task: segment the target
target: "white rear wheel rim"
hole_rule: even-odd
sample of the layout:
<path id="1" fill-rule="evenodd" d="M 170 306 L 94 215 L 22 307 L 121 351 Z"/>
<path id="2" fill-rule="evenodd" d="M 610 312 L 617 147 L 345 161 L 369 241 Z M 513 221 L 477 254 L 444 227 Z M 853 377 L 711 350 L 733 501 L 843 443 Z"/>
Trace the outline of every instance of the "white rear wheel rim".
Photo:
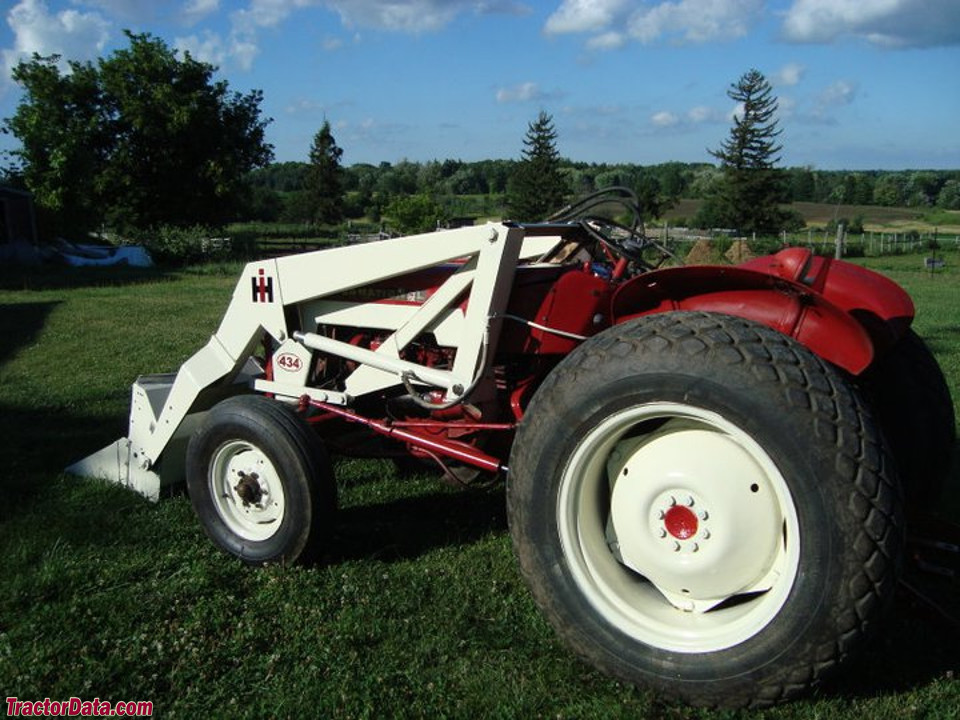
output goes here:
<path id="1" fill-rule="evenodd" d="M 214 506 L 218 514 L 229 530 L 245 540 L 257 542 L 267 540 L 279 530 L 284 515 L 285 498 L 280 478 L 271 460 L 258 448 L 250 443 L 240 440 L 232 440 L 224 443 L 217 449 L 210 464 L 208 480 Z"/>
<path id="2" fill-rule="evenodd" d="M 684 653 L 711 652 L 735 646 L 759 633 L 782 609 L 797 576 L 801 540 L 795 506 L 785 479 L 768 453 L 743 430 L 716 413 L 685 404 L 652 403 L 619 410 L 590 431 L 576 446 L 561 476 L 557 513 L 560 540 L 571 571 L 586 599 L 604 619 L 635 640 L 663 649 Z"/>

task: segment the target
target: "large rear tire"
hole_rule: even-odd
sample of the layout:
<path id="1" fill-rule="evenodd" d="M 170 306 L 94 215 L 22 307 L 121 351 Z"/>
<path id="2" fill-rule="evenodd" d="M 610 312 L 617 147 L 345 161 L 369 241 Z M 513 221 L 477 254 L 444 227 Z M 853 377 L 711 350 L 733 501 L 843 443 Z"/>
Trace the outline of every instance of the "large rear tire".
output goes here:
<path id="1" fill-rule="evenodd" d="M 317 555 L 332 527 L 336 506 L 336 488 L 330 461 L 315 435 L 289 407 L 262 396 L 246 395 L 228 399 L 214 406 L 190 440 L 187 451 L 187 485 L 192 504 L 205 532 L 220 548 L 249 564 L 309 561 Z"/>
<path id="2" fill-rule="evenodd" d="M 701 313 L 671 313 L 625 323 L 590 339 L 563 361 L 536 392 L 519 429 L 510 461 L 508 514 L 516 555 L 534 597 L 563 639 L 588 661 L 615 676 L 697 705 L 738 707 L 770 705 L 810 687 L 861 643 L 892 596 L 902 541 L 899 492 L 893 466 L 877 427 L 855 389 L 836 371 L 795 342 L 761 325 L 731 317 Z"/>
<path id="3" fill-rule="evenodd" d="M 904 489 L 908 510 L 921 512 L 928 511 L 941 493 L 950 469 L 955 441 L 955 421 L 953 404 L 945 378 L 935 358 L 925 343 L 913 330 L 909 330 L 899 342 L 870 369 L 865 380 L 866 395 L 872 400 L 896 461 Z"/>

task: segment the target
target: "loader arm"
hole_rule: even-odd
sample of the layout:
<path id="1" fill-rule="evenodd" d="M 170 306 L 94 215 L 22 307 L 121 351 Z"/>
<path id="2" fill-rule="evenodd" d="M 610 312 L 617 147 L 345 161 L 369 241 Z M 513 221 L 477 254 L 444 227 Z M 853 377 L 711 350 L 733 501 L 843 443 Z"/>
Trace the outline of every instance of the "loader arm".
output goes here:
<path id="1" fill-rule="evenodd" d="M 184 363 L 175 375 L 144 375 L 133 384 L 128 436 L 67 469 L 74 474 L 107 477 L 156 498 L 160 487 L 182 478 L 182 455 L 191 425 L 186 419 L 203 412 L 232 389 L 254 389 L 295 400 L 305 394 L 332 404 L 349 405 L 353 398 L 406 382 L 435 386 L 456 397 L 470 390 L 484 370 L 479 363 L 494 353 L 501 313 L 508 299 L 517 262 L 542 256 L 561 240 L 552 236 L 526 236 L 523 228 L 490 224 L 324 250 L 250 263 L 244 268 L 219 327 L 206 345 Z M 461 264 L 427 303 L 392 314 L 384 314 L 383 305 L 323 303 L 325 297 L 455 260 Z M 401 360 L 398 352 L 424 329 L 445 326 L 445 339 L 456 352 L 452 370 L 440 370 Z M 319 391 L 305 384 L 314 351 L 338 355 L 360 364 L 347 381 L 345 392 Z M 345 323 L 391 331 L 389 338 L 375 352 L 316 334 L 319 325 Z M 274 379 L 267 379 L 251 356 L 267 335 L 290 361 L 274 369 Z M 453 304 L 468 294 L 465 313 Z M 171 444 L 177 444 L 176 457 L 169 457 Z"/>

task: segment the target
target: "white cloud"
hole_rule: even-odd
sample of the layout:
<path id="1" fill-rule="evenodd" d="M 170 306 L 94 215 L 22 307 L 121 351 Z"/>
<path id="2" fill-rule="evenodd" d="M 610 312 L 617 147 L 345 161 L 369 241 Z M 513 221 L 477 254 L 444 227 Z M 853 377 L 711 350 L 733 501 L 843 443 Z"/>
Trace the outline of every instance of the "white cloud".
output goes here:
<path id="1" fill-rule="evenodd" d="M 168 4 L 170 0 L 81 0 L 73 0 L 72 5 L 83 5 L 102 10 L 105 15 L 128 24 L 138 24 L 152 21 L 165 10 L 164 6 Z"/>
<path id="2" fill-rule="evenodd" d="M 275 27 L 285 20 L 296 10 L 318 4 L 310 0 L 250 0 L 247 7 L 236 11 L 231 14 L 231 20 L 234 32 L 239 34 L 255 32 L 257 29 Z"/>
<path id="3" fill-rule="evenodd" d="M 784 18 L 783 33 L 788 40 L 806 43 L 829 43 L 846 36 L 859 37 L 878 45 L 892 47 L 924 47 L 960 44 L 960 3 L 955 0 L 875 0 L 871 2 L 864 0 L 794 0 Z"/>
<path id="4" fill-rule="evenodd" d="M 848 80 L 837 80 L 826 87 L 802 104 L 789 97 L 779 99 L 779 106 L 778 115 L 784 118 L 788 117 L 800 123 L 818 125 L 837 125 L 837 114 L 840 109 L 853 104 L 858 96 L 859 88 L 855 82 Z"/>
<path id="5" fill-rule="evenodd" d="M 615 31 L 610 31 L 601 34 L 589 39 L 586 44 L 587 48 L 593 50 L 611 50 L 619 48 L 623 46 L 627 39 L 622 33 Z"/>
<path id="6" fill-rule="evenodd" d="M 259 48 L 252 36 L 232 34 L 225 39 L 215 32 L 204 31 L 202 36 L 194 35 L 174 38 L 173 46 L 179 50 L 189 52 L 194 59 L 220 67 L 229 63 L 243 70 L 249 70 L 252 66 L 254 60 L 259 53 Z"/>
<path id="7" fill-rule="evenodd" d="M 724 120 L 723 114 L 715 109 L 705 106 L 698 106 L 689 110 L 686 115 L 688 121 L 694 124 L 701 124 L 711 122 L 718 122 Z"/>
<path id="8" fill-rule="evenodd" d="M 264 29 L 278 27 L 294 13 L 307 7 L 323 7 L 338 14 L 343 25 L 348 28 L 369 27 L 388 31 L 405 32 L 414 34 L 442 29 L 461 14 L 523 14 L 529 12 L 527 6 L 508 0 L 496 0 L 489 2 L 478 0 L 410 0 L 404 3 L 393 0 L 249 0 L 248 5 L 230 14 L 231 27 L 224 57 L 237 63 L 241 68 L 249 69 L 259 51 L 259 32 Z M 327 39 L 323 44 L 325 50 L 336 50 L 339 41 Z M 217 0 L 188 0 L 202 7 Z"/>
<path id="9" fill-rule="evenodd" d="M 763 12 L 764 0 L 717 0 L 707 3 L 697 0 L 679 0 L 675 2 L 662 2 L 652 7 L 638 9 L 629 20 L 629 34 L 642 43 L 651 43 L 665 36 L 683 42 L 699 43 L 715 40 L 729 40 L 745 36 L 751 25 Z"/>
<path id="10" fill-rule="evenodd" d="M 485 2 L 481 0 L 410 0 L 403 2 L 392 0 L 325 0 L 322 4 L 339 13 L 344 25 L 349 27 L 362 26 L 392 31 L 415 33 L 436 31 L 446 26 L 459 15 L 469 13 L 479 15 L 498 14 L 519 15 L 531 12 L 526 5 L 508 0 Z"/>
<path id="11" fill-rule="evenodd" d="M 780 119 L 787 119 L 792 117 L 796 114 L 797 108 L 797 103 L 795 99 L 789 96 L 778 96 L 778 109 L 777 114 Z"/>
<path id="12" fill-rule="evenodd" d="M 652 3 L 639 0 L 564 0 L 559 7 L 546 21 L 544 31 L 549 34 L 570 33 L 588 33 L 594 35 L 587 43 L 587 48 L 602 50 L 613 49 L 623 45 L 627 37 L 647 45 L 664 39 L 678 43 L 700 43 L 715 40 L 729 40 L 744 36 L 764 11 L 764 0 L 662 0 Z"/>
<path id="13" fill-rule="evenodd" d="M 62 58 L 62 67 L 66 67 L 66 60 L 86 61 L 97 57 L 105 46 L 110 35 L 111 23 L 95 12 L 82 12 L 71 9 L 52 14 L 43 0 L 22 0 L 7 13 L 6 19 L 13 35 L 13 47 L 2 50 L 2 63 L 3 77 L 0 83 L 9 82 L 11 72 L 20 60 L 27 59 L 34 53 L 45 55 L 59 54 Z"/>
<path id="14" fill-rule="evenodd" d="M 302 98 L 286 106 L 285 111 L 289 114 L 296 114 L 305 112 L 310 114 L 326 111 L 326 106 L 318 101 L 304 98 Z"/>
<path id="15" fill-rule="evenodd" d="M 252 66 L 254 60 L 259 53 L 259 47 L 256 42 L 255 38 L 239 35 L 233 35 L 230 40 L 228 55 L 242 70 L 249 70 Z"/>
<path id="16" fill-rule="evenodd" d="M 774 85 L 786 87 L 795 86 L 801 81 L 806 69 L 804 66 L 797 63 L 789 63 L 783 67 L 771 77 Z"/>
<path id="17" fill-rule="evenodd" d="M 720 123 L 727 122 L 729 118 L 724 112 L 708 106 L 694 106 L 683 113 L 664 110 L 654 113 L 650 118 L 650 123 L 655 127 L 661 129 L 682 129 L 687 130 L 708 123 Z"/>
<path id="18" fill-rule="evenodd" d="M 173 46 L 178 50 L 189 53 L 194 59 L 219 66 L 227 59 L 227 49 L 223 40 L 218 34 L 207 31 L 202 36 L 194 35 L 174 38 Z"/>
<path id="19" fill-rule="evenodd" d="M 183 22 L 187 25 L 194 25 L 215 12 L 219 9 L 219 0 L 186 0 L 181 11 L 181 15 Z"/>
<path id="20" fill-rule="evenodd" d="M 541 99 L 544 95 L 540 90 L 537 84 L 532 82 L 526 82 L 515 86 L 502 88 L 498 89 L 496 95 L 497 103 L 527 102 L 533 100 Z"/>
<path id="21" fill-rule="evenodd" d="M 556 11 L 547 19 L 544 29 L 548 34 L 580 33 L 601 31 L 610 26 L 627 5 L 626 0 L 564 0 Z"/>
<path id="22" fill-rule="evenodd" d="M 650 120 L 653 125 L 660 128 L 674 127 L 680 123 L 680 118 L 676 115 L 667 111 L 660 111 L 651 116 Z"/>
<path id="23" fill-rule="evenodd" d="M 344 39 L 331 36 L 326 36 L 322 42 L 322 48 L 328 52 L 333 52 L 344 46 Z"/>
<path id="24" fill-rule="evenodd" d="M 856 84 L 845 80 L 840 80 L 833 83 L 821 92 L 817 100 L 817 107 L 825 110 L 831 108 L 841 107 L 853 103 L 857 93 L 857 88 Z"/>

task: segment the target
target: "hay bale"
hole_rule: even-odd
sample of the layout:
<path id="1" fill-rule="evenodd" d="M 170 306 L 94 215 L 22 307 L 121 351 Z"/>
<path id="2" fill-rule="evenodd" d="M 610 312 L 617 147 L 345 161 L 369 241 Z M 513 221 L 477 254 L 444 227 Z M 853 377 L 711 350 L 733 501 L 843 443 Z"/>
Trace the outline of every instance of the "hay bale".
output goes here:
<path id="1" fill-rule="evenodd" d="M 694 265 L 715 264 L 717 261 L 718 254 L 713 240 L 708 238 L 702 238 L 695 243 L 688 254 L 684 259 L 685 265 Z"/>
<path id="2" fill-rule="evenodd" d="M 746 240 L 741 238 L 734 241 L 732 245 L 724 255 L 725 258 L 733 264 L 739 264 L 751 260 L 757 256 L 750 248 Z"/>

